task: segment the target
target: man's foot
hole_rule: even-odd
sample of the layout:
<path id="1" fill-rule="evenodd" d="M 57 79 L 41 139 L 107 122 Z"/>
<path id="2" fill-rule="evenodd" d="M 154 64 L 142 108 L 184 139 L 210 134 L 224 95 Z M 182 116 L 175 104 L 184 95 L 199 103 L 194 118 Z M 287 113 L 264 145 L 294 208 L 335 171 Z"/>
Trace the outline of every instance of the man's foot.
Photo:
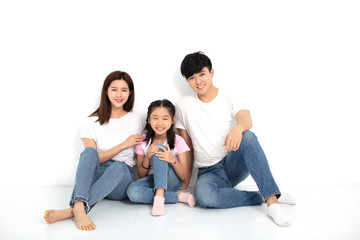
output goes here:
<path id="1" fill-rule="evenodd" d="M 286 193 L 282 193 L 279 199 L 278 198 L 279 203 L 287 204 L 291 205 L 295 205 L 296 203 L 296 199 L 292 196 Z"/>
<path id="2" fill-rule="evenodd" d="M 267 215 L 271 217 L 277 225 L 281 226 L 282 227 L 286 227 L 291 225 L 291 221 L 290 217 L 287 216 L 278 203 L 274 203 L 267 207 Z"/>
<path id="3" fill-rule="evenodd" d="M 96 226 L 95 225 L 90 219 L 87 215 L 84 209 L 84 203 L 82 202 L 75 202 L 73 210 L 74 219 L 78 229 L 83 230 L 91 230 L 95 229 Z"/>
<path id="4" fill-rule="evenodd" d="M 165 215 L 166 211 L 165 210 L 165 203 L 164 205 L 165 200 L 164 197 L 160 196 L 155 196 L 154 199 L 152 211 L 152 215 L 155 216 L 160 216 Z"/>
<path id="5" fill-rule="evenodd" d="M 68 219 L 73 217 L 74 216 L 72 210 L 72 208 L 67 208 L 69 209 L 57 210 L 47 210 L 45 211 L 44 220 L 49 224 L 53 223 L 57 221 Z"/>
<path id="6" fill-rule="evenodd" d="M 190 207 L 194 207 L 195 205 L 195 200 L 192 194 L 188 192 L 180 192 L 178 196 L 179 202 L 185 203 L 189 205 Z"/>

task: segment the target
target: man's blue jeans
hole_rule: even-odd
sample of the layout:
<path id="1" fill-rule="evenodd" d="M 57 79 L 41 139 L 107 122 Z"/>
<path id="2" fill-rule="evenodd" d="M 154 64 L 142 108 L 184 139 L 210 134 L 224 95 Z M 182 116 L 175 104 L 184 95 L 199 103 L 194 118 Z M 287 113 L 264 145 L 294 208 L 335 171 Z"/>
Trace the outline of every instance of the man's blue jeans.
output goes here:
<path id="1" fill-rule="evenodd" d="M 249 131 L 244 132 L 240 146 L 238 150 L 229 152 L 221 161 L 214 165 L 209 167 L 199 168 L 198 179 L 195 185 L 194 193 L 197 201 L 202 207 L 227 208 L 262 204 L 262 195 L 265 200 L 274 195 L 280 196 L 280 192 L 270 170 L 267 159 L 259 143 L 255 134 Z M 237 184 L 246 179 L 249 174 L 253 177 L 260 191 L 260 192 L 245 191 L 234 189 Z"/>
<path id="2" fill-rule="evenodd" d="M 156 189 L 161 188 L 165 189 L 164 199 L 165 197 L 165 203 L 174 203 L 178 202 L 177 192 L 182 185 L 182 181 L 178 178 L 173 167 L 168 163 L 161 160 L 154 154 L 151 159 L 153 166 L 153 173 L 132 183 L 127 190 L 127 194 L 129 198 L 132 202 L 139 203 L 152 203 L 154 199 Z M 164 151 L 160 147 L 158 151 Z"/>
<path id="3" fill-rule="evenodd" d="M 110 160 L 100 165 L 99 162 L 99 156 L 96 149 L 89 147 L 84 150 L 81 154 L 76 174 L 75 185 L 69 206 L 73 207 L 74 201 L 83 201 L 85 204 L 85 211 L 88 213 L 93 206 L 100 200 L 105 198 L 115 200 L 121 200 L 127 198 L 126 192 L 127 188 L 134 180 L 130 166 L 122 162 Z"/>

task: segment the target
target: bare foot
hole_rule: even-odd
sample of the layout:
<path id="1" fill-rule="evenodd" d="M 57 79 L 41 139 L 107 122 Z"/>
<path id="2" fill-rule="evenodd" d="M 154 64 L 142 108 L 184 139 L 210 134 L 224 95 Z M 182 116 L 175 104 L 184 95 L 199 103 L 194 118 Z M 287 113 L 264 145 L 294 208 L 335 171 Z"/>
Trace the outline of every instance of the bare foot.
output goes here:
<path id="1" fill-rule="evenodd" d="M 74 218 L 75 222 L 77 226 L 80 230 L 91 230 L 95 229 L 96 226 L 95 225 L 90 219 L 87 215 L 84 209 L 84 203 L 82 202 L 76 202 L 75 201 L 73 210 Z"/>
<path id="2" fill-rule="evenodd" d="M 53 223 L 57 221 L 68 219 L 73 217 L 72 207 L 67 209 L 59 210 L 47 210 L 45 211 L 44 220 L 49 224 Z"/>

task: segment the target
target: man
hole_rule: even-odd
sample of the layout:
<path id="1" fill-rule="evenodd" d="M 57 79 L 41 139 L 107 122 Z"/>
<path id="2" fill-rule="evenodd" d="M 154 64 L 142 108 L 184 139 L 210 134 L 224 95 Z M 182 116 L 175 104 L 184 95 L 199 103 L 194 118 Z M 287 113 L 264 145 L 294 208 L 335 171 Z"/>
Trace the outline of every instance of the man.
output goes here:
<path id="1" fill-rule="evenodd" d="M 214 86 L 212 81 L 214 73 L 210 59 L 201 52 L 195 52 L 186 56 L 183 60 L 181 66 L 181 73 L 195 93 L 192 95 L 183 97 L 177 104 L 176 127 L 179 133 L 185 140 L 190 147 L 195 166 L 199 168 L 198 177 L 194 191 L 197 202 L 203 207 L 226 208 L 254 205 L 260 205 L 265 201 L 268 207 L 267 214 L 280 226 L 287 226 L 291 225 L 291 220 L 280 207 L 278 198 L 282 195 L 271 173 L 267 159 L 254 133 L 248 130 L 252 128 L 252 119 L 248 110 L 243 109 L 241 104 L 229 93 Z M 250 173 L 261 192 L 255 192 L 238 190 L 233 188 L 239 183 L 245 179 Z M 280 202 L 291 204 L 295 204 L 295 200 L 287 195 L 283 195 Z"/>

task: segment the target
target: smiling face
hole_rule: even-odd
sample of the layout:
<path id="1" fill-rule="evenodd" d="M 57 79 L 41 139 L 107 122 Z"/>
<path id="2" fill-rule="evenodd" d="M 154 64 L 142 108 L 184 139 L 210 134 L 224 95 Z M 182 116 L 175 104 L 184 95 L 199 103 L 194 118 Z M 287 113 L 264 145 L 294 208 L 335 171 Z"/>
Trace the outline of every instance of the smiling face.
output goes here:
<path id="1" fill-rule="evenodd" d="M 148 121 L 151 127 L 154 131 L 157 136 L 166 136 L 167 131 L 168 131 L 173 123 L 174 123 L 175 117 L 171 117 L 171 116 L 168 109 L 164 107 L 156 107 L 150 115 Z"/>
<path id="2" fill-rule="evenodd" d="M 108 88 L 107 93 L 107 95 L 111 103 L 112 108 L 117 108 L 115 109 L 123 108 L 123 106 L 127 101 L 129 97 L 130 93 L 130 91 L 128 85 L 125 81 L 121 79 L 118 80 L 113 80 Z"/>
<path id="3" fill-rule="evenodd" d="M 187 80 L 191 88 L 197 93 L 199 97 L 205 96 L 211 91 L 215 88 L 212 81 L 213 76 L 214 72 L 212 68 L 210 72 L 207 67 L 205 67 L 198 73 L 196 73 L 191 76 L 187 78 Z"/>

